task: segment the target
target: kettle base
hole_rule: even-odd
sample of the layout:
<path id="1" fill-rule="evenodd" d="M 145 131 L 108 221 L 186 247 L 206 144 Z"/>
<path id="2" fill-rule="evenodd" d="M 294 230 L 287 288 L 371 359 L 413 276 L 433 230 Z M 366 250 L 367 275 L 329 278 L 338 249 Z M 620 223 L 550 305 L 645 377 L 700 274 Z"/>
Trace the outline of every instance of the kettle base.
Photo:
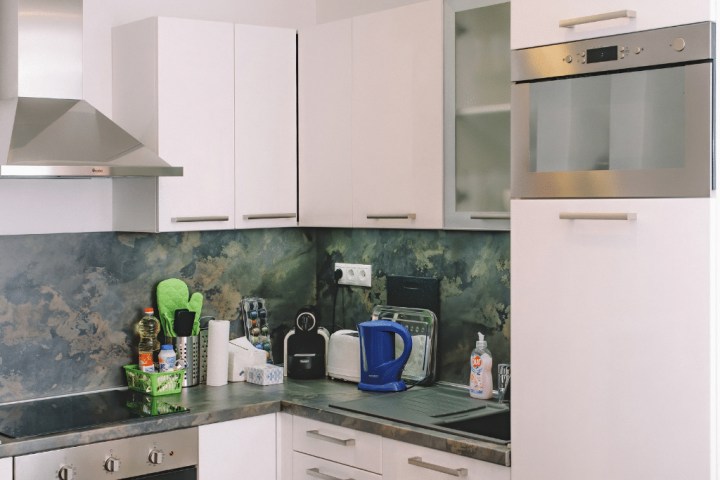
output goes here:
<path id="1" fill-rule="evenodd" d="M 361 390 L 375 392 L 396 392 L 405 391 L 407 388 L 405 382 L 401 380 L 391 382 L 382 384 L 376 384 L 361 382 L 358 383 L 358 389 Z"/>

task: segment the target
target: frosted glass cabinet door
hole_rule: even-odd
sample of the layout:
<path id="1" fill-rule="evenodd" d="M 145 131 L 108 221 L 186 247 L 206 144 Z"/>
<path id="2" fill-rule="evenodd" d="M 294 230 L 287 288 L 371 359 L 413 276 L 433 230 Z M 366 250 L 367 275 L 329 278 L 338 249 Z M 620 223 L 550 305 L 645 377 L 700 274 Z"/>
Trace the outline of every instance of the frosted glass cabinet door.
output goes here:
<path id="1" fill-rule="evenodd" d="M 445 144 L 444 227 L 451 228 L 509 230 L 510 164 L 510 4 L 484 0 L 451 0 L 446 2 L 444 34 L 445 62 Z"/>

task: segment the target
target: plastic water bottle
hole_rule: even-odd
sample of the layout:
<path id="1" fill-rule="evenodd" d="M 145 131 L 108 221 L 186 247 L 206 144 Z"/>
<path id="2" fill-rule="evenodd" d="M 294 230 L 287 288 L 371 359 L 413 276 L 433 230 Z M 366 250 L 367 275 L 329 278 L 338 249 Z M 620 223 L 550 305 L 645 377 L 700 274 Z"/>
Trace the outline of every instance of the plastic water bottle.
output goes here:
<path id="1" fill-rule="evenodd" d="M 144 315 L 138 323 L 136 328 L 140 339 L 138 346 L 139 358 L 138 366 L 141 371 L 146 372 L 155 372 L 153 356 L 154 352 L 160 349 L 160 344 L 157 338 L 160 328 L 160 324 L 158 320 L 154 315 L 154 308 L 144 308 Z"/>
<path id="2" fill-rule="evenodd" d="M 175 370 L 176 364 L 176 354 L 173 346 L 169 344 L 161 345 L 161 349 L 158 358 L 158 364 L 160 372 L 166 372 Z"/>

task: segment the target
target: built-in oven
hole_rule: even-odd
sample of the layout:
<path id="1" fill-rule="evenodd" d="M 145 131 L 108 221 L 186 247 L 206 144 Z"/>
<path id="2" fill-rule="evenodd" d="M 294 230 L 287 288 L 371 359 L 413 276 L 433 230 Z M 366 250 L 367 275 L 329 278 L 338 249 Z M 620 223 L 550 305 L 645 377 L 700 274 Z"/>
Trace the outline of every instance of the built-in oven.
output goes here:
<path id="1" fill-rule="evenodd" d="M 714 187 L 714 82 L 715 26 L 710 22 L 700 23 L 512 51 L 512 140 L 511 193 L 514 198 L 709 197 Z"/>
<path id="2" fill-rule="evenodd" d="M 141 480 L 197 480 L 198 450 L 198 438 L 197 427 L 83 445 L 14 457 L 14 480 L 70 480 L 107 478 Z"/>

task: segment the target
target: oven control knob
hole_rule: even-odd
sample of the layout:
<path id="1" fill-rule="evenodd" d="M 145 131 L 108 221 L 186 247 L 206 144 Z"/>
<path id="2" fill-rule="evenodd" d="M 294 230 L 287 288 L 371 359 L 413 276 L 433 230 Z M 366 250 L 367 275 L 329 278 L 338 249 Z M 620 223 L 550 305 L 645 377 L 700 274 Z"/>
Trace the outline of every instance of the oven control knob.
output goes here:
<path id="1" fill-rule="evenodd" d="M 674 50 L 678 52 L 680 52 L 684 50 L 686 46 L 686 40 L 680 37 L 677 37 L 672 41 L 671 45 Z"/>
<path id="2" fill-rule="evenodd" d="M 157 465 L 161 464 L 162 463 L 164 459 L 164 455 L 162 451 L 154 449 L 150 452 L 149 456 L 149 460 L 152 464 Z"/>
<path id="3" fill-rule="evenodd" d="M 58 479 L 63 480 L 73 480 L 75 477 L 75 473 L 72 467 L 70 466 L 65 465 L 61 466 L 58 472 Z"/>
<path id="4" fill-rule="evenodd" d="M 114 457 L 110 456 L 105 462 L 104 467 L 107 472 L 118 472 L 120 469 L 120 460 Z"/>
<path id="5" fill-rule="evenodd" d="M 565 56 L 563 59 L 564 62 L 569 64 L 572 63 L 573 59 L 574 58 L 570 55 Z"/>

